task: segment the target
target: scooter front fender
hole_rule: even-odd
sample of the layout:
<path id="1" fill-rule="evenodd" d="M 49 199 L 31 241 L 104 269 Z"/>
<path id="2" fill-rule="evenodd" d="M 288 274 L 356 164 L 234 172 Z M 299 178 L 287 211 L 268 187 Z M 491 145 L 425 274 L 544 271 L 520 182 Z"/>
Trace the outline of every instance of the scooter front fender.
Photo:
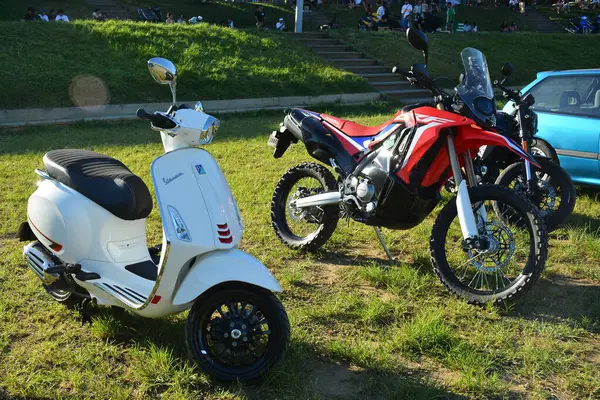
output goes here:
<path id="1" fill-rule="evenodd" d="M 203 255 L 199 257 L 183 280 L 173 299 L 173 306 L 182 305 L 192 302 L 200 295 L 212 287 L 225 282 L 242 282 L 261 287 L 274 292 L 281 292 L 282 290 L 276 279 L 262 263 L 249 254 L 237 249 L 231 249 L 222 251 L 214 251 Z"/>

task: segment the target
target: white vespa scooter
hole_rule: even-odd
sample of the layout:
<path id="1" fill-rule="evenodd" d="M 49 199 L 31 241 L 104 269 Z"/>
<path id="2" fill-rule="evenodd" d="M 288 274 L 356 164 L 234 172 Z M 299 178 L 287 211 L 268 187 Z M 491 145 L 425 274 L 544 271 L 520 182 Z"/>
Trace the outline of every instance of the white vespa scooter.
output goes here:
<path id="1" fill-rule="evenodd" d="M 45 171 L 35 170 L 42 179 L 28 202 L 27 221 L 20 226 L 19 236 L 22 241 L 35 240 L 24 247 L 24 260 L 42 281 L 45 288 L 55 300 L 70 305 L 92 300 L 101 305 L 121 307 L 145 317 L 162 317 L 190 309 L 185 331 L 188 348 L 204 370 L 223 380 L 250 380 L 259 376 L 283 358 L 289 342 L 289 321 L 283 306 L 271 292 L 281 292 L 279 284 L 266 267 L 253 257 L 237 248 L 242 236 L 243 226 L 237 205 L 226 180 L 215 159 L 207 151 L 194 147 L 211 142 L 219 126 L 217 119 L 204 113 L 200 102 L 194 110 L 175 104 L 176 68 L 168 59 L 154 58 L 148 61 L 150 73 L 158 83 L 171 85 L 173 104 L 167 113 L 138 111 L 138 117 L 150 120 L 152 129 L 160 132 L 165 154 L 152 161 L 151 172 L 163 226 L 163 245 L 148 249 L 146 242 L 146 218 L 152 210 L 152 198 L 145 183 L 118 160 L 91 151 L 66 149 L 50 151 L 43 158 Z"/>

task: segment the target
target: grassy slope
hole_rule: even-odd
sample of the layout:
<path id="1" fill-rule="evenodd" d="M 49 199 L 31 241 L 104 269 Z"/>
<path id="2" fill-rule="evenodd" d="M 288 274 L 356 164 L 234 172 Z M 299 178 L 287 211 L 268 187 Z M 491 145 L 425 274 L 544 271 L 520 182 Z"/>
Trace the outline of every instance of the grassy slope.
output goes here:
<path id="1" fill-rule="evenodd" d="M 595 37 L 576 37 L 564 34 L 538 34 L 529 32 L 525 33 L 508 34 L 494 33 L 477 35 L 461 34 L 445 34 L 429 35 L 430 42 L 429 68 L 434 77 L 446 76 L 456 81 L 461 73 L 462 67 L 460 53 L 464 47 L 474 47 L 484 52 L 493 79 L 500 78 L 500 68 L 506 62 L 512 62 L 515 67 L 515 71 L 510 81 L 511 84 L 526 84 L 533 80 L 539 71 L 559 69 L 590 68 L 597 68 L 600 51 Z M 373 32 L 369 33 L 350 31 L 331 32 L 347 43 L 352 44 L 355 48 L 379 59 L 390 65 L 397 63 L 401 66 L 407 68 L 413 63 L 423 61 L 421 53 L 413 49 L 407 42 L 404 34 L 393 32 Z"/>
<path id="2" fill-rule="evenodd" d="M 0 64 L 4 66 L 0 81 L 0 108 L 25 108 L 45 106 L 72 106 L 68 87 L 76 76 L 90 75 L 100 78 L 108 89 L 111 103 L 130 103 L 152 101 L 168 101 L 168 90 L 155 84 L 146 70 L 146 60 L 159 55 L 170 59 L 179 67 L 180 75 L 178 93 L 181 99 L 217 99 L 330 94 L 372 91 L 365 81 L 354 75 L 327 65 L 302 45 L 281 34 L 234 30 L 209 25 L 193 26 L 147 24 L 130 22 L 52 24 L 16 23 L 0 23 Z"/>
<path id="3" fill-rule="evenodd" d="M 292 345 L 286 363 L 269 375 L 265 383 L 248 389 L 237 385 L 221 388 L 198 372 L 184 351 L 183 330 L 185 315 L 153 321 L 102 309 L 97 312 L 92 325 L 80 326 L 75 314 L 50 301 L 32 272 L 22 269 L 21 244 L 10 237 L 24 218 L 27 196 L 35 189 L 33 169 L 40 166 L 42 153 L 52 148 L 77 147 L 97 150 L 118 158 L 149 183 L 149 161 L 161 153 L 159 137 L 142 122 L 106 123 L 0 131 L 0 373 L 0 397 L 36 398 L 187 399 L 191 398 L 312 399 L 343 397 L 407 399 L 472 398 L 584 399 L 600 397 L 600 235 L 600 210 L 598 193 L 580 191 L 575 213 L 567 227 L 552 233 L 550 255 L 543 277 L 521 306 L 511 310 L 471 307 L 449 296 L 432 273 L 427 243 L 435 213 L 421 225 L 409 231 L 383 232 L 400 263 L 389 269 L 372 229 L 355 223 L 340 223 L 332 239 L 317 256 L 290 251 L 277 241 L 270 226 L 269 207 L 271 195 L 278 178 L 294 163 L 310 159 L 300 145 L 293 146 L 285 157 L 275 161 L 265 143 L 269 132 L 282 120 L 278 113 L 224 118 L 221 130 L 209 150 L 217 157 L 239 203 L 246 227 L 243 247 L 271 268 L 285 289 L 282 297 L 292 322 Z M 391 108 L 355 109 L 330 110 L 363 123 L 376 124 L 390 117 Z M 156 207 L 149 218 L 149 243 L 160 241 L 159 216 Z"/>
<path id="4" fill-rule="evenodd" d="M 232 17 L 237 27 L 255 27 L 255 21 L 254 14 L 257 4 L 253 3 L 214 1 L 203 2 L 199 0 L 180 0 L 175 2 L 168 0 L 152 1 L 152 4 L 160 7 L 165 17 L 167 12 L 171 12 L 177 17 L 184 14 L 188 19 L 195 15 L 199 15 L 203 17 L 205 21 L 217 24 L 227 20 L 228 17 Z M 294 18 L 294 10 L 290 7 L 282 6 L 271 4 L 262 4 L 267 18 L 267 26 L 272 25 L 274 26 L 278 18 L 283 17 L 288 25 L 292 25 Z M 121 3 L 128 6 L 133 10 L 140 5 L 139 1 L 133 0 L 121 0 Z"/>
<path id="5" fill-rule="evenodd" d="M 579 24 L 579 17 L 586 15 L 591 19 L 592 24 L 596 22 L 596 16 L 600 14 L 600 10 L 597 9 L 593 10 L 582 10 L 577 6 L 571 6 L 570 13 L 565 13 L 557 14 L 554 8 L 550 6 L 544 5 L 546 6 L 541 6 L 537 9 L 543 14 L 546 15 L 549 19 L 558 23 L 564 27 L 570 28 L 569 19 L 576 18 L 576 23 Z"/>

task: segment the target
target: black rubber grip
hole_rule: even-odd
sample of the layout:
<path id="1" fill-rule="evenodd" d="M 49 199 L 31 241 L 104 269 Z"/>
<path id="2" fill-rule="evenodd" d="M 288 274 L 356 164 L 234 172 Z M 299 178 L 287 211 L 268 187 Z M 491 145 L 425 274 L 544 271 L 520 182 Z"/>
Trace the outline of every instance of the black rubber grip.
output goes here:
<path id="1" fill-rule="evenodd" d="M 157 113 L 150 114 L 143 109 L 138 109 L 136 114 L 138 118 L 145 119 L 151 121 L 153 125 L 159 128 L 170 129 L 174 128 L 178 125 L 169 118 L 161 114 Z"/>

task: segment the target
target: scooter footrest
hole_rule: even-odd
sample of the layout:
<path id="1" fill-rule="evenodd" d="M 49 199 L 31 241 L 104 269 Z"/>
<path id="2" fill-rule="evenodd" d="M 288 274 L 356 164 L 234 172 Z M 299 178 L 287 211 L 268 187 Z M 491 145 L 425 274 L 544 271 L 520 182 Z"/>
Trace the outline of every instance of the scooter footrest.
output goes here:
<path id="1" fill-rule="evenodd" d="M 81 271 L 74 276 L 80 281 L 84 281 L 100 279 L 101 277 L 99 274 L 91 272 L 87 272 Z"/>

